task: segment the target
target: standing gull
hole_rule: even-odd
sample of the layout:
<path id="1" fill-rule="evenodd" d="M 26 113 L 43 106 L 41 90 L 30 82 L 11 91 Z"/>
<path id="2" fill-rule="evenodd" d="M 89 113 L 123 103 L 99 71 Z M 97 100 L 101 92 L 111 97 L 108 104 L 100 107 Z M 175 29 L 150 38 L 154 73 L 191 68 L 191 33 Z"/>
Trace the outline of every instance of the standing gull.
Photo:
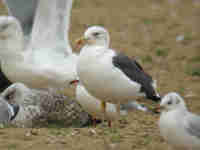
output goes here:
<path id="1" fill-rule="evenodd" d="M 77 43 L 78 45 L 85 44 L 80 53 L 77 65 L 77 73 L 79 77 L 81 82 L 88 91 L 90 93 L 102 101 L 102 110 L 105 115 L 105 107 L 106 101 L 117 105 L 117 112 L 120 113 L 120 104 L 131 100 L 137 97 L 145 97 L 157 102 L 160 100 L 160 96 L 158 94 L 155 89 L 155 84 L 150 75 L 147 74 L 143 69 L 135 60 L 128 57 L 120 53 L 120 54 L 109 48 L 110 40 L 109 34 L 105 28 L 98 26 L 94 26 L 89 28 L 88 28 L 84 35 Z"/>
<path id="2" fill-rule="evenodd" d="M 102 118 L 101 101 L 90 94 L 89 94 L 85 88 L 81 83 L 73 82 L 76 87 L 76 99 L 78 103 L 82 106 L 82 108 L 92 116 L 94 122 L 96 119 L 100 119 Z M 128 112 L 132 111 L 138 109 L 136 110 L 147 111 L 145 112 L 149 111 L 147 108 L 139 104 L 133 100 L 126 104 L 122 105 L 121 104 L 120 115 L 124 116 L 128 114 Z M 106 114 L 105 118 L 108 122 L 109 126 L 111 126 L 111 121 L 116 120 L 117 120 L 118 116 L 117 110 L 116 109 L 116 105 L 111 103 L 106 103 Z"/>
<path id="3" fill-rule="evenodd" d="M 170 93 L 168 94 L 162 98 L 161 105 L 160 103 L 161 114 L 159 122 L 160 132 L 164 139 L 176 149 L 185 150 L 199 150 L 200 148 L 200 116 L 198 116 L 188 111 L 185 104 L 184 100 L 176 93 Z"/>

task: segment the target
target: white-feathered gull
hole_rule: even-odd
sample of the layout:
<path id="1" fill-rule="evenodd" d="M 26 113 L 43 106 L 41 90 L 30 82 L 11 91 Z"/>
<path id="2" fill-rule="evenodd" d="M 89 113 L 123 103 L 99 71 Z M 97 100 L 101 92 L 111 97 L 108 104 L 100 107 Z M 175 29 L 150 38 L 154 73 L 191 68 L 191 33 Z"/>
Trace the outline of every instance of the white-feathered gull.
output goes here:
<path id="1" fill-rule="evenodd" d="M 163 97 L 160 106 L 161 111 L 162 111 L 159 122 L 160 132 L 164 139 L 176 149 L 185 150 L 199 150 L 200 148 L 200 116 L 198 116 L 188 111 L 185 104 L 184 100 L 176 93 L 172 92 Z"/>
<path id="2" fill-rule="evenodd" d="M 20 22 L 22 26 L 23 31 L 25 35 L 29 35 L 31 31 L 33 23 L 35 13 L 38 1 L 38 0 L 7 0 L 3 0 L 3 1 L 6 5 L 9 12 L 9 15 L 15 16 Z"/>
<path id="3" fill-rule="evenodd" d="M 129 101 L 138 97 L 145 97 L 154 101 L 159 101 L 160 97 L 156 91 L 154 82 L 151 76 L 147 74 L 139 64 L 133 59 L 131 59 L 123 54 L 119 54 L 112 49 L 109 48 L 109 43 L 110 39 L 109 34 L 105 28 L 98 26 L 95 26 L 88 28 L 84 35 L 76 44 L 85 44 L 80 53 L 77 65 L 77 72 L 81 82 L 88 91 L 90 93 L 94 96 L 103 101 L 103 105 L 101 106 L 105 106 L 105 102 L 109 102 L 117 105 L 118 114 L 120 111 L 120 104 Z M 105 112 L 105 108 L 103 107 L 103 112 Z"/>
<path id="4" fill-rule="evenodd" d="M 73 89 L 70 88 L 69 82 L 77 78 L 76 69 L 77 55 L 72 53 L 72 50 L 68 38 L 68 34 L 70 18 L 70 13 L 72 5 L 72 0 L 41 0 L 37 1 L 31 0 L 32 1 L 18 0 L 14 1 L 6 0 L 6 4 L 8 4 L 9 9 L 11 13 L 17 17 L 16 19 L 12 16 L 0 16 L 0 53 L 1 67 L 2 71 L 11 82 L 20 82 L 25 84 L 32 88 L 40 88 L 51 89 L 53 88 L 58 89 L 64 87 L 65 94 L 70 95 Z M 31 30 L 31 22 L 28 28 L 29 32 L 25 32 L 25 27 L 30 21 L 31 19 L 33 23 L 32 34 L 28 34 Z M 25 40 L 24 33 L 27 33 L 28 40 Z M 21 7 L 16 8 L 19 4 L 21 2 Z M 27 7 L 31 7 L 30 11 Z M 37 9 L 35 8 L 37 5 Z M 27 12 L 27 16 L 25 15 Z M 33 18 L 35 18 L 33 22 Z M 21 27 L 20 22 L 22 25 Z"/>
<path id="5" fill-rule="evenodd" d="M 75 81 L 73 82 L 76 87 L 76 97 L 75 97 L 77 101 L 82 107 L 83 109 L 91 115 L 95 122 L 95 119 L 101 119 L 103 114 L 102 113 L 101 105 L 101 101 L 90 94 L 88 92 L 81 83 L 78 83 L 78 81 Z M 120 115 L 122 115 L 123 116 L 128 114 L 128 112 L 135 110 L 139 110 L 147 112 L 148 110 L 147 108 L 139 104 L 135 101 L 132 101 L 126 104 L 122 105 L 121 106 Z M 106 103 L 106 114 L 105 118 L 108 122 L 109 126 L 111 126 L 111 121 L 116 120 L 117 120 L 118 116 L 117 110 L 116 109 L 116 105 L 111 103 Z"/>

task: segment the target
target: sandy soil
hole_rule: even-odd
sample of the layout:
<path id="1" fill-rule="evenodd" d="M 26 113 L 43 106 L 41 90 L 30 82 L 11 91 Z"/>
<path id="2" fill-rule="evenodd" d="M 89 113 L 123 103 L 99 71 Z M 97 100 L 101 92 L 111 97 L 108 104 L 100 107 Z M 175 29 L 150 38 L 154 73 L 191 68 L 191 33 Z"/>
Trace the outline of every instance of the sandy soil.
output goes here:
<path id="1" fill-rule="evenodd" d="M 167 0 L 163 1 L 155 0 L 125 0 L 121 1 L 111 0 L 107 1 L 97 0 L 74 0 L 70 38 L 72 42 L 81 35 L 88 26 L 93 25 L 102 25 L 110 31 L 111 36 L 112 48 L 125 53 L 131 57 L 135 57 L 142 65 L 158 82 L 159 92 L 163 95 L 169 92 L 174 91 L 179 92 L 185 99 L 190 110 L 200 114 L 200 39 L 200 1 L 196 0 Z M 64 128 L 57 125 L 51 125 L 47 127 L 36 129 L 5 128 L 0 130 L 0 150 L 7 150 L 69 150 L 128 150 L 170 150 L 170 148 L 160 136 L 157 124 L 158 115 L 154 115 L 136 111 L 134 111 L 125 118 L 125 122 L 118 125 L 111 129 L 105 126 L 100 125 L 96 127 L 80 128 L 70 127 L 72 128 Z M 143 101 L 147 106 L 152 106 L 151 102 Z M 183 40 L 178 40 L 183 37 Z"/>

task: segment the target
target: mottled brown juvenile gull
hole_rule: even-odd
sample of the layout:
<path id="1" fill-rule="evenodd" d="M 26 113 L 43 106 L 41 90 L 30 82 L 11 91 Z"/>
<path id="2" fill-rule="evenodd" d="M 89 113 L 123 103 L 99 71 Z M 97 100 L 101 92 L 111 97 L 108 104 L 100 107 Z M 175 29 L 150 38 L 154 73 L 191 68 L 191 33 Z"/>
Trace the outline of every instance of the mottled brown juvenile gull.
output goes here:
<path id="1" fill-rule="evenodd" d="M 1 97 L 0 98 L 0 124 L 6 124 L 10 123 L 14 118 L 15 120 L 15 118 L 18 113 L 20 108 L 19 105 L 15 104 L 10 104 Z"/>
<path id="2" fill-rule="evenodd" d="M 10 86 L 2 93 L 0 98 L 1 98 L 9 103 L 14 105 L 18 105 L 20 108 L 18 113 L 16 117 L 11 123 L 19 127 L 35 127 L 39 125 L 44 127 L 47 123 L 52 122 L 59 122 L 66 127 L 75 124 L 79 126 L 83 126 L 83 125 L 87 124 L 90 118 L 88 115 L 75 100 L 73 100 L 63 95 L 50 92 L 44 90 L 40 90 L 32 89 L 29 88 L 23 84 L 19 83 L 15 83 Z M 3 109 L 1 110 L 0 108 L 0 114 Z"/>

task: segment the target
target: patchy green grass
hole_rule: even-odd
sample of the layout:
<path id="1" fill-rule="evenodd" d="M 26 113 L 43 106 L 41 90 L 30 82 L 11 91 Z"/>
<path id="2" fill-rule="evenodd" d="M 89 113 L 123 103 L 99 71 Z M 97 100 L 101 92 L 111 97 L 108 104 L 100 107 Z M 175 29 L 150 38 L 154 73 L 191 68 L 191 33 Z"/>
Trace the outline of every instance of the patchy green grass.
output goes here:
<path id="1" fill-rule="evenodd" d="M 65 136 L 69 134 L 71 131 L 72 130 L 67 130 L 69 131 L 62 129 L 57 130 L 59 129 L 52 129 L 48 131 L 50 132 L 49 133 L 52 135 L 57 136 L 61 136 L 59 135 L 64 136 Z"/>
<path id="2" fill-rule="evenodd" d="M 184 40 L 187 41 L 188 41 L 192 40 L 193 37 L 191 32 L 186 32 L 184 35 Z"/>
<path id="3" fill-rule="evenodd" d="M 199 76 L 200 78 L 200 67 L 187 67 L 186 72 L 188 75 L 193 76 Z"/>
<path id="4" fill-rule="evenodd" d="M 157 56 L 162 57 L 167 57 L 169 53 L 169 48 L 156 48 L 155 52 Z"/>
<path id="5" fill-rule="evenodd" d="M 200 63 L 200 56 L 196 56 L 191 58 L 190 57 L 189 62 L 197 63 Z"/>
<path id="6" fill-rule="evenodd" d="M 153 62 L 152 56 L 148 55 L 147 55 L 143 57 L 142 58 L 142 62 L 143 62 L 146 63 L 144 62 L 151 63 Z"/>
<path id="7" fill-rule="evenodd" d="M 7 150 L 16 150 L 17 148 L 17 144 L 13 144 L 15 143 L 7 145 Z"/>
<path id="8" fill-rule="evenodd" d="M 122 141 L 123 137 L 118 133 L 114 134 L 112 134 L 110 140 L 112 141 L 110 142 L 117 143 L 118 143 Z"/>
<path id="9" fill-rule="evenodd" d="M 153 21 L 150 19 L 144 19 L 143 22 L 145 25 L 149 25 L 153 24 Z"/>
<path id="10" fill-rule="evenodd" d="M 184 94 L 185 92 L 185 88 L 183 87 L 182 86 L 179 90 L 180 95 L 181 94 Z"/>
<path id="11" fill-rule="evenodd" d="M 146 145 L 150 144 L 152 141 L 152 137 L 148 136 L 147 136 L 145 137 L 144 138 L 144 142 L 143 140 L 144 143 L 142 144 Z"/>
<path id="12" fill-rule="evenodd" d="M 77 9 L 81 7 L 81 1 L 79 0 L 75 0 L 73 3 L 73 8 Z"/>
<path id="13" fill-rule="evenodd" d="M 128 0 L 120 1 L 108 0 L 110 1 L 90 0 L 74 0 L 74 5 L 71 19 L 70 36 L 69 40 L 74 41 L 89 25 L 98 24 L 106 27 L 112 35 L 111 40 L 113 45 L 116 49 L 126 47 L 124 52 L 129 56 L 140 56 L 144 67 L 147 72 L 152 75 L 153 79 L 158 80 L 158 91 L 163 96 L 169 92 L 174 91 L 180 92 L 181 96 L 186 96 L 189 90 L 197 97 L 193 97 L 188 101 L 193 112 L 199 112 L 200 105 L 199 98 L 200 100 L 199 77 L 193 79 L 192 77 L 186 74 L 187 64 L 191 65 L 187 73 L 195 76 L 199 76 L 200 72 L 198 68 L 200 60 L 199 40 L 197 36 L 200 30 L 197 26 L 199 7 L 195 7 L 192 0 L 189 6 L 187 1 L 177 1 L 169 10 L 169 5 L 168 1 L 146 1 L 136 0 L 132 1 Z M 122 122 L 118 127 L 110 129 L 107 125 L 101 128 L 101 124 L 96 127 L 91 126 L 87 128 L 77 128 L 73 126 L 66 126 L 64 122 L 56 121 L 50 121 L 41 126 L 38 132 L 29 132 L 33 129 L 13 128 L 7 128 L 6 126 L 0 130 L 0 149 L 3 150 L 57 150 L 114 150 L 172 150 L 160 135 L 158 124 L 159 115 L 155 115 L 138 111 L 132 111 L 128 116 L 128 123 L 124 126 Z M 138 102 L 143 104 L 152 110 L 157 105 L 145 99 L 138 99 Z M 185 37 L 180 42 L 176 42 L 175 36 L 180 34 Z M 123 36 L 123 41 L 129 41 L 125 43 L 121 41 L 121 31 L 127 32 L 126 36 Z M 159 64 L 164 58 L 167 63 Z M 166 14 L 171 14 L 172 10 L 175 15 L 173 16 Z M 134 51 L 133 47 L 138 47 Z M 144 29 L 146 26 L 149 30 Z M 149 36 L 147 39 L 147 31 Z M 36 135 L 31 134 L 36 133 Z"/>
<path id="14" fill-rule="evenodd" d="M 108 137 L 109 137 L 110 141 L 113 143 L 117 143 L 121 142 L 123 138 L 122 135 L 121 135 L 119 130 L 117 129 L 119 128 L 114 128 L 116 127 L 112 128 L 104 128 L 103 134 Z"/>

